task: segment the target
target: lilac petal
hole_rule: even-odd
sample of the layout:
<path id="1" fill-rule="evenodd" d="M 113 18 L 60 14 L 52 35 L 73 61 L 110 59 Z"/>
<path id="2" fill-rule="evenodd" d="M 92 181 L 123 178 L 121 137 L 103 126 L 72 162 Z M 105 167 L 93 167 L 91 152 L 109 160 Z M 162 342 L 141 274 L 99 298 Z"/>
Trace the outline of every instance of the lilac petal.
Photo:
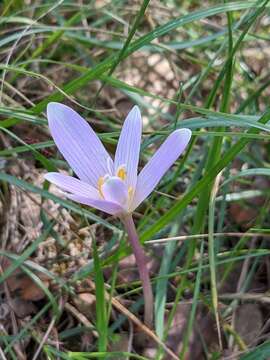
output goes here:
<path id="1" fill-rule="evenodd" d="M 171 134 L 169 136 L 153 156 L 142 170 L 138 176 L 137 185 L 132 205 L 132 210 L 134 210 L 154 189 L 162 177 L 165 173 L 172 165 L 182 153 L 186 147 L 190 139 L 192 132 L 188 129 L 180 129 L 175 131 Z"/>
<path id="2" fill-rule="evenodd" d="M 49 126 L 52 136 L 59 150 L 74 171 L 81 180 L 90 184 L 96 187 L 99 177 L 103 176 L 108 172 L 107 165 L 108 154 L 98 137 L 88 123 L 77 113 L 66 105 L 52 102 L 47 105 L 47 113 Z"/>
<path id="3" fill-rule="evenodd" d="M 118 143 L 115 156 L 115 175 L 120 166 L 125 165 L 126 169 L 127 177 L 125 181 L 128 186 L 135 189 L 137 178 L 137 171 L 139 159 L 140 147 L 142 128 L 142 121 L 140 111 L 138 106 L 134 106 L 127 116 L 122 129 Z"/>
<path id="4" fill-rule="evenodd" d="M 105 183 L 103 184 L 101 189 L 105 199 L 111 202 L 116 203 L 124 207 L 127 203 L 128 197 L 128 192 L 126 184 L 120 179 L 117 177 L 109 177 L 111 178 L 107 179 Z"/>
<path id="5" fill-rule="evenodd" d="M 78 195 L 66 194 L 67 198 L 68 198 L 81 204 L 96 208 L 97 209 L 107 213 L 111 215 L 117 215 L 123 213 L 124 209 L 118 204 L 106 200 L 98 199 L 94 199 Z"/>
<path id="6" fill-rule="evenodd" d="M 70 176 L 65 175 L 60 173 L 56 173 L 52 172 L 53 173 L 48 173 L 44 176 L 46 180 L 47 180 L 54 184 L 63 190 L 76 195 L 89 197 L 98 199 L 100 197 L 99 194 L 98 190 L 90 185 L 80 180 Z"/>
<path id="7" fill-rule="evenodd" d="M 108 173 L 110 176 L 113 176 L 114 172 L 114 163 L 112 159 L 110 158 L 112 157 L 108 157 L 107 161 L 107 165 Z"/>

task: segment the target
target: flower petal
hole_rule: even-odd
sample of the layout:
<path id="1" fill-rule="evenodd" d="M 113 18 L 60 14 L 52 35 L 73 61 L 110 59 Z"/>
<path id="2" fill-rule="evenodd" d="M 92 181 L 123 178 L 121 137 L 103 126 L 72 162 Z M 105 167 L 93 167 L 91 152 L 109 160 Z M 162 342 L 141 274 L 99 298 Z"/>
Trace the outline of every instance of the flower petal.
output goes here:
<path id="1" fill-rule="evenodd" d="M 172 165 L 181 154 L 183 152 L 189 141 L 192 133 L 189 129 L 180 129 L 175 131 L 171 134 L 169 136 L 153 156 L 142 170 L 138 176 L 137 185 L 132 205 L 132 210 L 134 210 L 154 189 L 162 177 L 165 173 Z"/>
<path id="2" fill-rule="evenodd" d="M 89 124 L 77 113 L 66 105 L 51 102 L 47 105 L 47 113 L 49 126 L 52 136 L 60 152 L 80 179 L 94 186 L 96 186 L 100 176 L 104 176 L 108 172 L 107 165 L 107 159 L 109 156 L 101 142 Z"/>
<path id="3" fill-rule="evenodd" d="M 118 204 L 106 200 L 94 199 L 78 195 L 66 194 L 67 198 L 68 198 L 79 203 L 92 207 L 107 213 L 111 215 L 116 215 L 120 214 L 124 212 L 124 209 Z"/>
<path id="4" fill-rule="evenodd" d="M 115 203 L 116 203 L 124 207 L 125 206 L 127 205 L 128 196 L 128 192 L 126 184 L 120 179 L 117 177 L 109 177 L 111 178 L 107 179 L 105 183 L 103 184 L 101 189 L 104 196 L 105 200 Z"/>
<path id="5" fill-rule="evenodd" d="M 113 215 L 123 212 L 122 207 L 115 203 L 101 199 L 98 190 L 93 187 L 92 186 L 77 179 L 76 178 L 59 173 L 47 173 L 45 176 L 46 179 L 68 193 L 65 193 L 66 197 L 79 203 L 93 207 L 110 214 Z"/>
<path id="6" fill-rule="evenodd" d="M 46 180 L 47 180 L 54 184 L 63 190 L 73 194 L 99 199 L 99 193 L 97 189 L 86 183 L 80 180 L 70 176 L 65 175 L 60 173 L 56 173 L 52 172 L 53 173 L 48 173 L 44 176 Z"/>
<path id="7" fill-rule="evenodd" d="M 140 147 L 142 128 L 142 121 L 140 111 L 138 106 L 134 106 L 125 119 L 118 143 L 115 156 L 115 175 L 120 166 L 125 165 L 125 169 L 127 174 L 127 177 L 125 181 L 129 188 L 130 187 L 135 188 L 137 180 L 137 171 L 139 159 Z"/>

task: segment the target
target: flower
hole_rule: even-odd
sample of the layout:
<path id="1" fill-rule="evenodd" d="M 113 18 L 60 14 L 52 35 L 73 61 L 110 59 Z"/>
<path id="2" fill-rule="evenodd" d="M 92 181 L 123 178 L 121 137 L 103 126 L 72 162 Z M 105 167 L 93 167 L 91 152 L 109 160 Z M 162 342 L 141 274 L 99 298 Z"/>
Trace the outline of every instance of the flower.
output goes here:
<path id="1" fill-rule="evenodd" d="M 123 215 L 132 213 L 154 189 L 162 177 L 184 150 L 190 139 L 192 132 L 188 129 L 181 129 L 173 131 L 137 176 L 142 128 L 142 121 L 139 108 L 134 106 L 125 120 L 118 142 L 114 162 L 106 150 L 98 137 L 88 123 L 77 113 L 68 106 L 53 102 L 48 104 L 47 111 L 50 132 L 59 150 L 79 179 L 55 172 L 45 174 L 46 179 L 60 188 L 65 192 L 66 197 L 80 203 L 96 208 L 112 215 Z"/>

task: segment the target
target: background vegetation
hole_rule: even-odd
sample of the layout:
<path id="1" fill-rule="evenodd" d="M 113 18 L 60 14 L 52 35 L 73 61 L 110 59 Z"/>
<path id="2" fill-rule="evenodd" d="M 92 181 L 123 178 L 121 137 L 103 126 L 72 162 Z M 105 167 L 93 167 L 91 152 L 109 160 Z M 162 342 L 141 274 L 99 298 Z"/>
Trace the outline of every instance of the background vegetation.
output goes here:
<path id="1" fill-rule="evenodd" d="M 270 281 L 269 244 L 269 118 L 269 52 L 269 1 L 145 1 L 103 0 L 91 1 L 3 0 L 0 5 L 0 117 L 0 206 L 1 220 L 0 261 L 0 359 L 82 359 L 98 358 L 131 359 L 266 359 L 270 357 L 269 326 L 269 285 Z M 141 240 L 148 255 L 155 298 L 155 329 L 147 329 L 142 322 L 142 293 L 135 263 L 120 222 L 99 212 L 65 200 L 58 190 L 44 181 L 45 172 L 59 169 L 68 172 L 68 168 L 55 147 L 48 131 L 45 109 L 49 101 L 61 101 L 71 106 L 86 118 L 98 133 L 109 151 L 113 153 L 125 115 L 135 103 L 139 105 L 144 118 L 144 133 L 140 167 L 144 164 L 156 148 L 174 128 L 187 127 L 193 131 L 192 142 L 184 155 L 167 174 L 157 189 L 138 210 L 135 217 Z"/>

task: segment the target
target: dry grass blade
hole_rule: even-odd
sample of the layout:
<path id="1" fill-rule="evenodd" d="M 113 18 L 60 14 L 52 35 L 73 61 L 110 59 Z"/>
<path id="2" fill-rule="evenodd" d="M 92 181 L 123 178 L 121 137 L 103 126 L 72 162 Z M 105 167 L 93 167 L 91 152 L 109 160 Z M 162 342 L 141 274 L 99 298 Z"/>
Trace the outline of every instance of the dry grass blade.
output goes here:
<path id="1" fill-rule="evenodd" d="M 179 360 L 178 356 L 171 351 L 156 335 L 153 331 L 146 326 L 132 313 L 116 299 L 114 297 L 110 298 L 110 295 L 106 293 L 105 295 L 108 302 L 111 298 L 111 300 L 113 307 L 119 311 L 120 313 L 124 315 L 144 333 L 150 338 L 158 345 L 162 347 L 166 353 L 176 360 Z M 95 285 L 92 281 L 88 280 L 87 281 L 91 289 L 95 290 Z"/>

